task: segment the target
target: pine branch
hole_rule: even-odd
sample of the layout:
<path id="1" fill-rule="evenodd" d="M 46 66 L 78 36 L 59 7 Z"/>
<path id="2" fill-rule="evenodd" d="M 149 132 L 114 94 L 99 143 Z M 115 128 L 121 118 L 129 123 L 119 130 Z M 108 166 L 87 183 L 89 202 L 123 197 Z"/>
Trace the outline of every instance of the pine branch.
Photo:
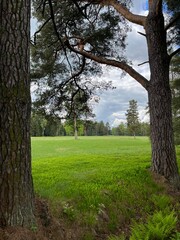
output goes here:
<path id="1" fill-rule="evenodd" d="M 58 89 L 61 89 L 72 80 L 73 80 L 80 76 L 84 70 L 84 68 L 86 63 L 86 59 L 83 55 L 82 60 L 82 64 L 80 70 L 72 75 L 71 77 L 62 83 L 58 86 Z"/>
<path id="2" fill-rule="evenodd" d="M 143 86 L 146 90 L 148 88 L 149 82 L 149 81 L 135 70 L 133 68 L 123 61 L 118 61 L 109 59 L 102 57 L 96 56 L 92 54 L 85 51 L 79 51 L 72 47 L 69 42 L 70 41 L 66 40 L 66 44 L 69 49 L 74 52 L 80 54 L 85 57 L 89 59 L 93 60 L 99 63 L 108 65 L 113 66 L 119 68 L 123 70 L 127 73 Z"/>
<path id="3" fill-rule="evenodd" d="M 146 37 L 146 34 L 143 33 L 138 31 L 137 33 L 138 33 L 143 36 Z"/>
<path id="4" fill-rule="evenodd" d="M 53 25 L 54 30 L 57 37 L 61 44 L 63 50 L 65 54 L 66 58 L 67 61 L 71 71 L 72 73 L 72 68 L 69 60 L 67 54 L 66 49 L 59 33 L 57 28 L 55 20 L 55 16 L 53 8 L 52 1 L 50 0 L 48 0 L 50 10 L 50 14 Z"/>
<path id="5" fill-rule="evenodd" d="M 146 18 L 145 16 L 138 15 L 134 14 L 131 12 L 124 6 L 116 0 L 80 0 L 74 0 L 73 3 L 74 1 L 79 2 L 87 2 L 91 4 L 106 6 L 110 6 L 114 7 L 117 11 L 118 12 L 125 18 L 130 21 L 130 22 L 135 23 L 139 25 L 144 26 Z"/>
<path id="6" fill-rule="evenodd" d="M 131 22 L 139 25 L 144 26 L 145 24 L 146 17 L 141 15 L 138 15 L 134 14 L 127 9 L 126 7 L 121 4 L 116 0 L 108 0 L 103 2 L 105 2 L 105 6 L 107 2 L 107 5 L 113 6 L 121 15 Z"/>
<path id="7" fill-rule="evenodd" d="M 146 61 L 140 64 L 137 65 L 140 66 L 144 64 L 149 63 L 149 61 Z"/>

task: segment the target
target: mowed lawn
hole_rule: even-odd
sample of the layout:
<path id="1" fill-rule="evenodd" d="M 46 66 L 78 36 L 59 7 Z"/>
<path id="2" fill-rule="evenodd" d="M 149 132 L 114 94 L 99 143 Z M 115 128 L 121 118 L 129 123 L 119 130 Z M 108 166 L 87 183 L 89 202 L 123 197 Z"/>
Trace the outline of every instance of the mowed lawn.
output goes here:
<path id="1" fill-rule="evenodd" d="M 78 141 L 71 137 L 36 137 L 32 138 L 32 164 L 34 184 L 36 194 L 41 197 L 47 199 L 53 209 L 56 217 L 63 218 L 69 223 L 76 222 L 80 227 L 85 226 L 86 233 L 82 239 L 93 239 L 91 228 L 94 228 L 100 232 L 104 232 L 108 234 L 123 230 L 125 225 L 130 226 L 133 221 L 139 221 L 153 212 L 174 204 L 172 198 L 167 196 L 163 187 L 156 184 L 153 180 L 149 171 L 151 154 L 149 137 L 126 137 L 104 136 L 102 137 L 79 137 Z M 180 148 L 177 148 L 178 160 L 180 160 Z"/>
<path id="2" fill-rule="evenodd" d="M 127 180 L 129 181 L 133 180 L 132 177 L 137 175 L 137 172 L 142 171 L 150 166 L 150 149 L 149 138 L 141 137 L 135 139 L 130 137 L 79 137 L 79 140 L 76 140 L 72 137 L 49 137 L 39 138 L 37 137 L 32 139 L 33 174 L 35 186 L 35 191 L 42 196 L 49 198 L 52 200 L 76 198 L 80 195 L 85 195 L 85 197 L 90 194 L 95 193 L 101 189 L 104 190 L 118 184 L 118 182 Z"/>

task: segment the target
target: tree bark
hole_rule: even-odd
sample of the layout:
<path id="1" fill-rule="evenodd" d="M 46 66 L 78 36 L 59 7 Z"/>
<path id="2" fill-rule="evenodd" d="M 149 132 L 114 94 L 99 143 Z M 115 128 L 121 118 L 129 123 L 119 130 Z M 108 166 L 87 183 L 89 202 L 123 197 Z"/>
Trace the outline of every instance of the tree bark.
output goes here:
<path id="1" fill-rule="evenodd" d="M 150 69 L 151 74 L 150 83 L 148 88 L 148 92 L 150 113 L 151 137 L 152 147 L 152 171 L 163 176 L 171 181 L 174 185 L 178 187 L 180 182 L 179 180 L 178 169 L 176 158 L 175 147 L 173 137 L 172 119 L 171 102 L 171 93 L 169 81 L 169 69 L 170 59 L 167 53 L 166 36 L 166 32 L 164 29 L 164 19 L 162 14 L 158 11 L 151 11 L 151 8 L 149 14 L 147 18 L 145 26 L 148 49 Z"/>
<path id="2" fill-rule="evenodd" d="M 17 225 L 30 227 L 34 222 L 34 209 L 33 198 L 34 200 L 33 185 L 31 171 L 31 158 L 30 135 L 30 113 L 31 109 L 30 88 L 29 69 L 30 57 L 29 53 L 30 33 L 30 0 L 14 0 L 10 1 L 2 0 L 0 2 L 0 227 L 7 226 L 13 226 Z"/>

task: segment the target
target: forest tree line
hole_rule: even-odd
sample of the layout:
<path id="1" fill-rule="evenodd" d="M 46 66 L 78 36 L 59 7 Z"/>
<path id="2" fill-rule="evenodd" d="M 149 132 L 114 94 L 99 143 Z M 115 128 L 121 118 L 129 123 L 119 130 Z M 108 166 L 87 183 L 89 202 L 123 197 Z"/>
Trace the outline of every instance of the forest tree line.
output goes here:
<path id="1" fill-rule="evenodd" d="M 39 114 L 32 114 L 31 123 L 31 136 L 73 136 L 74 134 L 74 130 L 73 121 L 69 120 L 62 122 L 60 119 L 56 118 L 47 118 Z M 122 122 L 117 126 L 115 127 L 110 127 L 110 126 L 109 122 L 104 123 L 103 121 L 97 122 L 98 121 L 87 120 L 89 121 L 83 120 L 78 120 L 77 123 L 78 136 L 104 136 L 108 135 L 123 136 L 128 136 L 132 135 L 131 132 L 128 128 L 127 124 Z M 143 122 L 139 122 L 138 126 L 136 130 L 136 136 L 149 136 L 150 132 L 150 128 L 149 123 Z"/>

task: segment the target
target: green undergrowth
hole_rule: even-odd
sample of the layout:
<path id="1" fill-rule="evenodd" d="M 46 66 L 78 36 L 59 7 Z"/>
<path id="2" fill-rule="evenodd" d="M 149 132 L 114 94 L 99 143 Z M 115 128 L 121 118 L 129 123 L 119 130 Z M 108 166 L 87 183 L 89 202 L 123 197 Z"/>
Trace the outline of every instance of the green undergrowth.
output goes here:
<path id="1" fill-rule="evenodd" d="M 68 228 L 75 225 L 85 230 L 81 237 L 76 239 L 89 240 L 97 239 L 97 236 L 104 234 L 104 239 L 122 239 L 129 235 L 132 230 L 132 224 L 138 223 L 152 215 L 157 211 L 163 211 L 168 205 L 174 213 L 174 217 L 178 207 L 171 197 L 167 196 L 164 192 L 164 188 L 153 181 L 149 171 L 150 163 L 150 143 L 148 138 L 144 137 L 137 137 L 136 139 L 129 137 L 110 137 L 82 137 L 78 140 L 74 140 L 73 137 L 50 137 L 32 138 L 33 173 L 34 183 L 36 194 L 48 201 L 55 216 L 67 224 Z M 119 236 L 113 235 L 119 232 Z M 178 153 L 180 153 L 180 149 L 177 149 Z"/>

